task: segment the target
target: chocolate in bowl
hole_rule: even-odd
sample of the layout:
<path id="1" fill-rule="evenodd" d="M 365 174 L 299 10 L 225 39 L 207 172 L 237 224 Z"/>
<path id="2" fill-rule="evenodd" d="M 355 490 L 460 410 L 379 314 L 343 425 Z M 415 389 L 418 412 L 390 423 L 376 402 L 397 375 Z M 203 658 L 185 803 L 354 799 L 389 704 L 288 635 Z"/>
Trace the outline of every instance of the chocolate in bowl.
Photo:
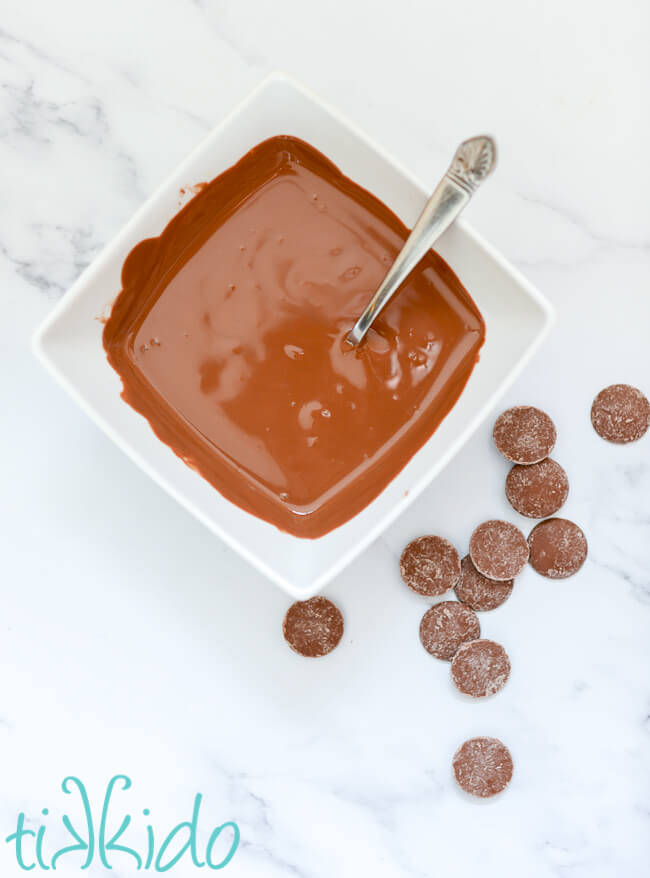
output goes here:
<path id="1" fill-rule="evenodd" d="M 295 536 L 317 538 L 349 520 L 378 495 L 429 438 L 458 399 L 476 363 L 486 329 L 476 305 L 446 263 L 431 250 L 381 316 L 370 338 L 357 350 L 346 350 L 342 341 L 406 239 L 409 231 L 383 203 L 347 178 L 318 151 L 293 137 L 276 137 L 263 142 L 200 191 L 156 238 L 143 241 L 130 252 L 122 271 L 122 287 L 103 332 L 108 360 L 122 378 L 124 399 L 147 419 L 157 436 L 231 502 Z"/>

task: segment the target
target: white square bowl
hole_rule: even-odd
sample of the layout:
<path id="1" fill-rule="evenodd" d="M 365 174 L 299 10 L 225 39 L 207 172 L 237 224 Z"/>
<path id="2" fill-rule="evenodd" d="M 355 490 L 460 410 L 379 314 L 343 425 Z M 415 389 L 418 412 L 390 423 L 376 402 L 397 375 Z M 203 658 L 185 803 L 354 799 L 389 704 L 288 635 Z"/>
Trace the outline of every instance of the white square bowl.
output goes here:
<path id="1" fill-rule="evenodd" d="M 347 523 L 315 541 L 294 537 L 234 506 L 184 463 L 156 437 L 146 421 L 120 398 L 121 380 L 108 363 L 102 345 L 102 325 L 97 318 L 107 312 L 120 289 L 121 268 L 129 251 L 142 239 L 158 235 L 178 209 L 179 189 L 195 182 L 213 179 L 259 142 L 277 134 L 290 134 L 306 140 L 338 165 L 343 173 L 380 198 L 411 227 L 430 192 L 361 132 L 294 81 L 281 74 L 271 74 L 228 116 L 156 191 L 61 300 L 34 337 L 34 353 L 96 423 L 165 490 L 223 540 L 294 598 L 304 599 L 322 590 L 325 585 L 382 533 L 448 463 L 523 369 L 554 321 L 552 307 L 512 266 L 466 224 L 457 220 L 435 246 L 474 298 L 486 322 L 486 339 L 480 359 L 460 399 L 431 438 L 374 501 Z"/>

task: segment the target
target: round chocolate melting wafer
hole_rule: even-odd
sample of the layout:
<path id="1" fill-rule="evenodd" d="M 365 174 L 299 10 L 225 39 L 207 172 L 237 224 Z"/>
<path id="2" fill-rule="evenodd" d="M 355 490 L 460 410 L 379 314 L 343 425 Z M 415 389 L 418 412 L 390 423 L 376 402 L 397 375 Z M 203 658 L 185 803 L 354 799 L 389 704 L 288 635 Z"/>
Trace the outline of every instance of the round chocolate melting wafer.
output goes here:
<path id="1" fill-rule="evenodd" d="M 449 541 L 437 536 L 423 536 L 411 541 L 403 551 L 400 561 L 400 573 L 407 586 L 422 596 L 439 596 L 455 586 L 460 575 L 460 559 L 457 551 Z"/>
<path id="2" fill-rule="evenodd" d="M 501 793 L 511 780 L 513 773 L 513 760 L 507 747 L 499 739 L 488 737 L 475 737 L 464 742 L 453 756 L 452 764 L 455 777 L 458 784 L 465 792 L 483 799 Z"/>
<path id="3" fill-rule="evenodd" d="M 493 429 L 493 438 L 498 451 L 508 460 L 514 463 L 525 465 L 534 464 L 549 456 L 556 443 L 556 428 L 550 417 L 544 412 L 532 406 L 516 406 L 505 411 L 498 418 Z"/>
<path id="4" fill-rule="evenodd" d="M 511 667 L 509 658 L 503 647 L 496 642 L 486 639 L 479 639 L 462 644 L 458 649 L 451 662 L 451 678 L 458 690 L 464 694 L 477 698 L 489 696 L 499 692 L 508 680 Z"/>
<path id="5" fill-rule="evenodd" d="M 477 611 L 487 611 L 497 608 L 510 596 L 514 584 L 514 580 L 497 581 L 489 579 L 481 574 L 474 565 L 469 555 L 461 560 L 461 577 L 455 588 L 455 592 L 458 600 Z"/>
<path id="6" fill-rule="evenodd" d="M 283 634 L 290 647 L 296 652 L 305 657 L 321 657 L 331 652 L 341 640 L 344 628 L 343 616 L 337 607 L 325 597 L 317 596 L 308 600 L 296 602 L 288 609 L 283 622 Z"/>
<path id="7" fill-rule="evenodd" d="M 626 384 L 616 384 L 603 389 L 596 397 L 591 408 L 591 419 L 593 427 L 602 438 L 613 443 L 624 444 L 641 439 L 650 426 L 650 403 L 644 394 L 638 389 Z"/>
<path id="8" fill-rule="evenodd" d="M 472 561 L 477 570 L 489 579 L 501 581 L 513 579 L 520 573 L 528 560 L 529 550 L 525 536 L 516 526 L 508 522 L 499 520 L 490 520 L 478 526 L 473 533 L 470 540 L 469 553 Z"/>
<path id="9" fill-rule="evenodd" d="M 537 572 L 549 578 L 558 579 L 566 578 L 576 573 L 583 565 L 588 553 L 588 544 L 583 531 L 574 523 L 568 520 L 559 518 L 550 518 L 536 525 L 531 532 L 528 538 L 530 549 L 530 563 Z"/>
<path id="10" fill-rule="evenodd" d="M 480 624 L 478 618 L 471 608 L 455 601 L 444 601 L 430 608 L 424 615 L 421 621 L 419 632 L 422 644 L 427 652 L 439 659 L 450 660 L 462 643 L 480 638 Z"/>
<path id="11" fill-rule="evenodd" d="M 565 504 L 569 491 L 569 481 L 565 470 L 554 460 L 548 458 L 535 464 L 523 466 L 515 464 L 508 474 L 505 489 L 506 497 L 515 510 L 526 517 L 535 518 L 545 518 L 556 513 Z"/>

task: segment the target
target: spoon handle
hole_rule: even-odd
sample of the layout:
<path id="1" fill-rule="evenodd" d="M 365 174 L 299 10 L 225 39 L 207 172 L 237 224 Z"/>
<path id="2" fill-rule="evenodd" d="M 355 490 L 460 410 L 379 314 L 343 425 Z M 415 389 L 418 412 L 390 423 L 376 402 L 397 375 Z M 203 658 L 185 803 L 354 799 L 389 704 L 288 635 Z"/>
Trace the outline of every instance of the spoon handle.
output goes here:
<path id="1" fill-rule="evenodd" d="M 496 145 L 491 137 L 481 136 L 464 141 L 458 148 L 450 166 L 428 201 L 405 243 L 370 302 L 346 338 L 349 343 L 356 346 L 362 341 L 371 325 L 412 271 L 436 241 L 463 210 L 478 187 L 493 169 L 496 161 Z"/>

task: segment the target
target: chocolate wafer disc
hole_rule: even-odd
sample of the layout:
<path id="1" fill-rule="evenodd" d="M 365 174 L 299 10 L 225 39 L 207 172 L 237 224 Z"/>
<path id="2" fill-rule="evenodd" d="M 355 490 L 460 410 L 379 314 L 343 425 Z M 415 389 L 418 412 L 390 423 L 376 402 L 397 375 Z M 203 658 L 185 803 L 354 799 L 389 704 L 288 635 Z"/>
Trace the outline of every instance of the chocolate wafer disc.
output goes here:
<path id="1" fill-rule="evenodd" d="M 510 596 L 514 584 L 514 580 L 497 581 L 489 579 L 481 574 L 474 565 L 469 555 L 461 560 L 461 577 L 455 588 L 455 592 L 458 600 L 477 611 L 487 611 L 497 608 Z"/>
<path id="2" fill-rule="evenodd" d="M 505 493 L 508 500 L 514 509 L 524 516 L 532 518 L 545 518 L 556 513 L 565 504 L 569 491 L 569 481 L 565 470 L 554 460 L 548 458 L 535 464 L 523 466 L 515 465 L 510 471 L 506 479 Z"/>
<path id="3" fill-rule="evenodd" d="M 480 637 L 480 624 L 478 618 L 471 608 L 455 601 L 444 601 L 430 608 L 422 618 L 419 631 L 422 644 L 428 653 L 439 659 L 450 660 L 456 652 L 461 643 L 474 640 Z"/>
<path id="4" fill-rule="evenodd" d="M 504 457 L 514 463 L 525 465 L 534 464 L 549 456 L 556 443 L 556 428 L 550 417 L 544 412 L 532 406 L 517 406 L 504 411 L 496 421 L 493 432 L 493 437 L 496 447 Z"/>
<path id="5" fill-rule="evenodd" d="M 469 553 L 472 561 L 477 570 L 489 579 L 501 581 L 513 579 L 519 574 L 526 564 L 529 554 L 528 544 L 524 535 L 516 526 L 508 522 L 499 520 L 490 520 L 478 526 L 473 533 L 470 540 Z"/>
<path id="6" fill-rule="evenodd" d="M 486 798 L 502 792 L 511 780 L 513 773 L 513 760 L 507 747 L 499 739 L 488 737 L 475 737 L 464 742 L 453 756 L 452 765 L 457 783 L 467 793 L 482 798 Z"/>
<path id="7" fill-rule="evenodd" d="M 650 426 L 650 403 L 644 394 L 638 389 L 626 384 L 616 384 L 603 389 L 594 400 L 591 411 L 591 419 L 593 427 L 602 438 L 610 442 L 622 444 L 638 440 L 644 435 Z"/>
<path id="8" fill-rule="evenodd" d="M 460 559 L 457 551 L 450 542 L 438 536 L 422 536 L 410 542 L 403 551 L 400 561 L 400 573 L 407 586 L 417 593 L 424 596 L 439 596 L 455 586 L 460 576 Z"/>
<path id="9" fill-rule="evenodd" d="M 530 563 L 537 572 L 547 577 L 555 579 L 566 578 L 576 573 L 583 565 L 588 553 L 588 544 L 583 531 L 574 523 L 568 520 L 559 518 L 551 518 L 537 524 L 531 532 L 528 538 L 530 549 Z"/>
<path id="10" fill-rule="evenodd" d="M 341 640 L 344 629 L 343 617 L 339 609 L 326 597 L 317 596 L 308 600 L 296 602 L 288 609 L 283 622 L 283 634 L 290 647 L 296 652 L 306 657 L 321 657 L 331 652 Z"/>
<path id="11" fill-rule="evenodd" d="M 451 663 L 451 678 L 458 690 L 464 694 L 477 698 L 493 695 L 502 689 L 509 677 L 511 666 L 507 653 L 501 645 L 488 639 L 478 639 L 461 645 L 454 656 Z"/>

